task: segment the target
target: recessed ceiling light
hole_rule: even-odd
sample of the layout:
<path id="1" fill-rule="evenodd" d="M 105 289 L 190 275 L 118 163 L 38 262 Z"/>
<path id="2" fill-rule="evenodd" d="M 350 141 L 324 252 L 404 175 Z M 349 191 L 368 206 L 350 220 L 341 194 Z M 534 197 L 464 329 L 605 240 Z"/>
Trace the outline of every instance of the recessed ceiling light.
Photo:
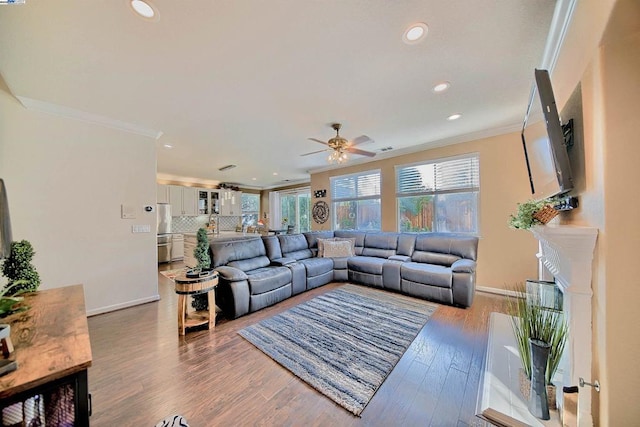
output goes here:
<path id="1" fill-rule="evenodd" d="M 448 117 L 447 116 L 447 120 L 452 121 L 456 120 L 462 117 L 462 114 L 458 113 L 454 113 L 456 114 L 453 114 Z"/>
<path id="2" fill-rule="evenodd" d="M 258 179 L 255 177 L 253 177 L 252 180 L 255 181 Z"/>
<path id="3" fill-rule="evenodd" d="M 407 28 L 402 37 L 404 42 L 408 44 L 414 44 L 424 39 L 428 31 L 428 26 L 424 23 L 416 23 Z"/>
<path id="4" fill-rule="evenodd" d="M 140 16 L 148 20 L 152 20 L 158 16 L 157 11 L 153 5 L 148 0 L 142 1 L 144 0 L 131 0 L 130 4 L 133 10 Z"/>
<path id="5" fill-rule="evenodd" d="M 449 82 L 445 81 L 438 84 L 433 87 L 433 91 L 437 93 L 443 92 L 450 88 L 451 84 Z"/>
<path id="6" fill-rule="evenodd" d="M 164 144 L 163 147 L 167 149 L 172 149 L 173 147 L 172 145 L 168 144 Z"/>
<path id="7" fill-rule="evenodd" d="M 273 175 L 276 176 L 279 174 L 277 172 L 273 172 Z"/>

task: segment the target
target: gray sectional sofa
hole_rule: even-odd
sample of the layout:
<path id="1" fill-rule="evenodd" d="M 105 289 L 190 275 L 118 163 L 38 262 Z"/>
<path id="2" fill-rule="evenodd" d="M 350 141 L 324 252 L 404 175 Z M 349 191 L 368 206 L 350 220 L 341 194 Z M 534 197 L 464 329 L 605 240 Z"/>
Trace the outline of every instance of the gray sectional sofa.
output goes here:
<path id="1" fill-rule="evenodd" d="M 477 255 L 478 237 L 445 233 L 405 233 L 350 231 L 324 231 L 289 235 L 267 236 L 231 241 L 212 241 L 210 245 L 212 265 L 219 273 L 219 284 L 216 290 L 217 305 L 222 309 L 226 317 L 232 319 L 258 310 L 310 289 L 335 281 L 347 281 L 397 292 L 442 303 L 465 307 L 472 305 L 475 289 L 475 274 Z M 353 249 L 353 256 L 339 257 L 318 256 L 324 246 L 335 240 L 344 242 Z"/>

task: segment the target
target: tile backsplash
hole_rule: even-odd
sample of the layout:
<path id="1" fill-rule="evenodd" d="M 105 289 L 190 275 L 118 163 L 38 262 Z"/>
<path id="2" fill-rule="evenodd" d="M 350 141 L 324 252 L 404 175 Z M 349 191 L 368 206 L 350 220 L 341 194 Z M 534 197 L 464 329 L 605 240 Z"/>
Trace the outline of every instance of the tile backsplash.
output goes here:
<path id="1" fill-rule="evenodd" d="M 196 217 L 186 216 L 176 216 L 172 217 L 172 233 L 186 233 L 195 232 L 200 228 L 206 226 L 209 220 L 209 216 L 207 215 L 194 216 Z M 218 218 L 220 231 L 234 231 L 236 227 L 241 221 L 241 217 L 237 216 L 222 216 Z"/>

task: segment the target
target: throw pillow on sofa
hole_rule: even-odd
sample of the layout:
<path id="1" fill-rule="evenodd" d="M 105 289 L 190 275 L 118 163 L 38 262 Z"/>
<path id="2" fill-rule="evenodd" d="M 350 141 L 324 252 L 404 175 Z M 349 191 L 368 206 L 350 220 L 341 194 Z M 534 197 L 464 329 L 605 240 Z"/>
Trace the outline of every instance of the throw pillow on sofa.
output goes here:
<path id="1" fill-rule="evenodd" d="M 335 258 L 350 257 L 355 255 L 355 252 L 352 246 L 351 242 L 344 240 L 340 241 L 330 241 L 324 242 L 324 248 L 322 256 L 326 258 Z"/>
<path id="2" fill-rule="evenodd" d="M 324 242 L 346 241 L 350 242 L 352 249 L 353 254 L 351 256 L 355 255 L 355 246 L 356 238 L 348 238 L 332 237 L 334 238 L 318 239 L 317 242 L 318 250 L 317 257 L 324 257 Z"/>

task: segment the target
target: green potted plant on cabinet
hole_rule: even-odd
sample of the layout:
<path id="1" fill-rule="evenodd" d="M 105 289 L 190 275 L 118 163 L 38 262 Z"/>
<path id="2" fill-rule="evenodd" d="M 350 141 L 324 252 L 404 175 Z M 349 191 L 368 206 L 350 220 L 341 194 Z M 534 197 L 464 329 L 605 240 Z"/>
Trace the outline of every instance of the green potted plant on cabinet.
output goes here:
<path id="1" fill-rule="evenodd" d="M 29 307 L 19 305 L 23 298 L 19 295 L 30 292 L 36 292 L 41 282 L 40 277 L 36 269 L 31 262 L 35 254 L 33 247 L 29 241 L 25 240 L 11 242 L 9 255 L 6 259 L 2 261 L 2 274 L 9 280 L 0 293 L 0 318 L 15 312 L 25 310 Z"/>

